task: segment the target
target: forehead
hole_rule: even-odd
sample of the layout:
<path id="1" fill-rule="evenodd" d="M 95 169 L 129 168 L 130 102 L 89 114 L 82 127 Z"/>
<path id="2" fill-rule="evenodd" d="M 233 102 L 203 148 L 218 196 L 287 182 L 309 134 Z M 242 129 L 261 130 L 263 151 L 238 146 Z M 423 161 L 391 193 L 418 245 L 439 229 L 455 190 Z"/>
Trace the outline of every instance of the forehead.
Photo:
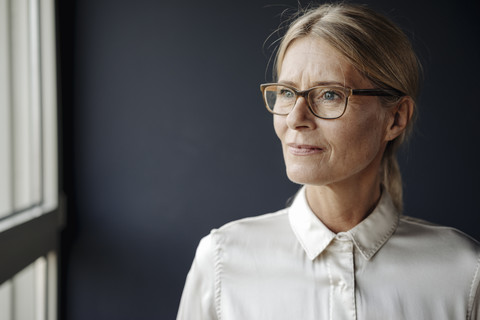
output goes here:
<path id="1" fill-rule="evenodd" d="M 318 37 L 308 36 L 293 41 L 287 49 L 279 73 L 279 82 L 284 82 L 292 84 L 302 90 L 315 85 L 331 83 L 345 86 L 355 88 L 368 84 L 368 80 L 364 78 L 342 54 L 331 46 L 324 40 Z"/>

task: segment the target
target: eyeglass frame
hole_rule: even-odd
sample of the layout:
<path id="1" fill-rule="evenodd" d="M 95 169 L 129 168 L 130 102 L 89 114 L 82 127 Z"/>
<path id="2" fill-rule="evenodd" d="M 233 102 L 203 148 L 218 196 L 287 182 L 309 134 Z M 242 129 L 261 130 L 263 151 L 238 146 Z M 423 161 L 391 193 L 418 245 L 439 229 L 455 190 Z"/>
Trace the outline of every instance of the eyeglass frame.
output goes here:
<path id="1" fill-rule="evenodd" d="M 261 89 L 263 99 L 266 107 L 269 112 L 275 115 L 287 116 L 294 108 L 296 104 L 299 97 L 303 97 L 307 104 L 308 108 L 313 115 L 318 118 L 327 120 L 331 120 L 340 118 L 345 112 L 347 108 L 348 102 L 349 97 L 353 95 L 364 96 L 398 97 L 399 98 L 406 95 L 402 92 L 394 88 L 388 89 L 377 88 L 367 89 L 353 89 L 337 85 L 335 86 L 315 86 L 311 88 L 304 90 L 299 90 L 294 87 L 290 85 L 279 83 L 266 83 L 260 85 L 260 91 Z M 345 99 L 345 105 L 342 113 L 338 117 L 328 118 L 322 117 L 316 114 L 312 109 L 309 102 L 308 97 L 309 93 L 314 90 L 320 88 L 341 88 L 348 93 Z M 286 87 L 292 90 L 295 94 L 295 101 L 289 113 L 285 114 L 276 113 L 268 107 L 268 103 L 266 100 L 265 89 L 270 86 L 281 86 Z"/>

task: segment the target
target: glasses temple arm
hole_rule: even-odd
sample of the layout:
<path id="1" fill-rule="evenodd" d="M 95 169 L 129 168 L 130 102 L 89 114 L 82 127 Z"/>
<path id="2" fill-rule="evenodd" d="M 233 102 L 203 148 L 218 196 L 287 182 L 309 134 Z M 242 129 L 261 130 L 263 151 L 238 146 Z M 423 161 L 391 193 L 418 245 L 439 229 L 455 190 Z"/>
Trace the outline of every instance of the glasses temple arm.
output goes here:
<path id="1" fill-rule="evenodd" d="M 398 90 L 394 89 L 353 89 L 352 91 L 352 95 L 369 96 L 390 96 L 401 97 L 406 95 L 402 92 Z"/>

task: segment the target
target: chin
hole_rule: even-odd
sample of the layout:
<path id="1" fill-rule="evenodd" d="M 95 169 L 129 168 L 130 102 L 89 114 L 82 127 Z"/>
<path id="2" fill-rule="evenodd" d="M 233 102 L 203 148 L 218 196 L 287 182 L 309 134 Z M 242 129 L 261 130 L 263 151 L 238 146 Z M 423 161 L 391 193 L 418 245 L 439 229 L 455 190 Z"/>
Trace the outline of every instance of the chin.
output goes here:
<path id="1" fill-rule="evenodd" d="M 305 185 L 309 184 L 312 185 L 324 185 L 329 179 L 331 168 L 328 164 L 325 153 L 308 156 L 295 156 L 288 153 L 287 150 L 284 150 L 284 158 L 287 177 L 293 182 L 298 184 Z"/>
<path id="2" fill-rule="evenodd" d="M 298 168 L 296 169 L 287 169 L 287 175 L 290 181 L 291 181 L 298 184 L 305 185 L 321 185 L 325 184 L 326 179 L 323 177 L 317 172 L 303 168 Z"/>

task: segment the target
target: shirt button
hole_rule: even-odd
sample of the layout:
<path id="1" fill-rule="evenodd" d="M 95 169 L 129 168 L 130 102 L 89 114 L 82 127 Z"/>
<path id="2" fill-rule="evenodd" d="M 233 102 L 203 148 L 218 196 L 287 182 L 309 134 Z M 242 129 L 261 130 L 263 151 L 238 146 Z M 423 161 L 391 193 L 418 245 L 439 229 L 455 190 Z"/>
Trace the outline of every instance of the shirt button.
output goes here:
<path id="1" fill-rule="evenodd" d="M 343 233 L 339 233 L 336 235 L 336 239 L 341 241 L 350 240 L 347 234 L 346 234 L 342 232 Z"/>

